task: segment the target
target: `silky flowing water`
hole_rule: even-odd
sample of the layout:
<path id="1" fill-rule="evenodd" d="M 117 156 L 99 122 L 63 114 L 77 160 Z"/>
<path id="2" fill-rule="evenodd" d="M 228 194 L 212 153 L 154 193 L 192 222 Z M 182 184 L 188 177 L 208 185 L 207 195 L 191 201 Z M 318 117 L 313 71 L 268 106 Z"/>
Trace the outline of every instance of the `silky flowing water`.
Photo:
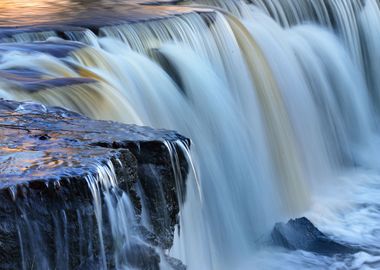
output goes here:
<path id="1" fill-rule="evenodd" d="M 188 177 L 186 199 L 181 210 L 180 227 L 177 231 L 174 247 L 167 253 L 182 260 L 191 269 L 380 269 L 380 163 L 377 156 L 379 148 L 379 115 L 380 83 L 378 74 L 380 59 L 380 6 L 377 0 L 298 0 L 198 1 L 185 4 L 199 7 L 213 7 L 215 11 L 200 13 L 193 12 L 164 19 L 100 27 L 98 35 L 89 30 L 67 32 L 69 39 L 84 45 L 63 57 L 29 50 L 6 49 L 0 56 L 0 71 L 27 70 L 37 72 L 45 81 L 60 78 L 87 78 L 93 82 L 47 88 L 40 91 L 25 91 L 26 84 L 0 80 L 0 95 L 6 98 L 37 101 L 45 104 L 65 107 L 97 119 L 107 119 L 162 128 L 174 129 L 191 138 L 195 172 Z M 345 257 L 326 257 L 302 251 L 291 252 L 266 246 L 265 239 L 276 222 L 306 215 L 321 231 L 335 239 L 362 247 L 365 251 Z M 34 42 L 44 40 L 57 44 L 63 41 L 53 33 L 41 32 L 37 34 L 19 34 L 6 42 Z M 119 216 L 129 207 L 127 198 L 120 198 L 123 202 L 115 215 Z M 128 238 L 127 228 L 114 227 L 113 233 Z M 99 188 L 93 191 L 96 198 Z"/>

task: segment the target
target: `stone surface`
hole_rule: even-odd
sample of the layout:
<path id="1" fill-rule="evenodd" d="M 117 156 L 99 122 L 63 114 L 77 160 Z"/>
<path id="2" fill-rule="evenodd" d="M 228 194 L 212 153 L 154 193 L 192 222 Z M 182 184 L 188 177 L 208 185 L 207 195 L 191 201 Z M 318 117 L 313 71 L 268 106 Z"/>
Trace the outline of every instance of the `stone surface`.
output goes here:
<path id="1" fill-rule="evenodd" d="M 173 131 L 157 130 L 151 128 L 121 124 L 109 121 L 96 121 L 60 108 L 48 107 L 34 103 L 22 103 L 11 101 L 0 100 L 0 269 L 22 269 L 22 261 L 29 270 L 32 264 L 43 269 L 46 265 L 54 266 L 58 269 L 85 269 L 89 265 L 100 265 L 96 259 L 99 255 L 97 230 L 92 198 L 86 178 L 90 174 L 95 174 L 99 164 L 113 163 L 119 186 L 129 195 L 135 209 L 137 221 L 141 219 L 142 204 L 148 210 L 151 221 L 151 227 L 136 228 L 149 246 L 142 245 L 134 249 L 134 260 L 130 260 L 137 269 L 156 269 L 159 259 L 153 247 L 170 248 L 173 240 L 174 226 L 177 222 L 179 209 L 177 197 L 175 178 L 171 161 L 173 157 L 166 146 L 171 145 L 177 154 L 180 174 L 187 175 L 188 165 L 185 157 L 177 143 L 189 145 L 189 140 Z M 107 251 L 111 250 L 110 227 L 105 216 L 104 234 Z M 185 189 L 185 183 L 182 177 L 181 188 Z M 109 266 L 112 270 L 112 258 L 111 257 Z M 47 263 L 42 258 L 48 258 Z"/>
<path id="2" fill-rule="evenodd" d="M 343 244 L 337 242 L 331 239 L 320 231 L 306 218 L 302 217 L 297 219 L 292 219 L 287 223 L 277 223 L 274 228 L 271 234 L 271 237 L 274 244 L 291 250 L 304 250 L 330 256 L 337 254 L 345 254 L 359 252 L 356 248 Z"/>
<path id="3" fill-rule="evenodd" d="M 19 183 L 52 179 L 59 179 L 64 174 L 81 176 L 88 171 L 89 165 L 95 161 L 103 162 L 113 157 L 119 157 L 121 153 L 113 149 L 128 149 L 133 152 L 143 161 L 164 163 L 163 158 L 156 156 L 159 150 L 160 155 L 165 148 L 164 141 L 172 142 L 179 141 L 189 143 L 187 139 L 174 132 L 118 123 L 110 121 L 96 121 L 59 108 L 50 108 L 34 103 L 22 103 L 2 101 L 0 107 L 0 147 L 2 169 L 0 173 L 0 189 Z M 153 151 L 148 154 L 144 151 Z"/>
<path id="4" fill-rule="evenodd" d="M 167 263 L 174 269 L 172 270 L 186 270 L 186 266 L 179 260 L 178 259 L 167 256 L 166 259 Z"/>

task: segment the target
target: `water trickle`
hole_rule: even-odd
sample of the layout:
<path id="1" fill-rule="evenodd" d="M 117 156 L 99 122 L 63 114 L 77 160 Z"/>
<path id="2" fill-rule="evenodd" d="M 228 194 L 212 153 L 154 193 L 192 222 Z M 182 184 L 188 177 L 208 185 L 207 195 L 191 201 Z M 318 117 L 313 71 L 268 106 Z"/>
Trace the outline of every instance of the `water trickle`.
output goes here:
<path id="1" fill-rule="evenodd" d="M 126 269 L 129 267 L 127 255 L 128 253 L 132 252 L 133 242 L 138 241 L 142 241 L 136 232 L 137 222 L 135 218 L 135 213 L 134 208 L 127 194 L 119 188 L 112 162 L 108 162 L 107 166 L 97 166 L 97 173 L 95 176 L 89 175 L 87 179 L 93 197 L 98 230 L 102 262 L 103 269 L 107 269 L 106 249 L 103 237 L 104 224 L 103 215 L 103 202 L 105 205 L 106 213 L 109 224 L 111 228 L 114 266 L 117 269 Z"/>

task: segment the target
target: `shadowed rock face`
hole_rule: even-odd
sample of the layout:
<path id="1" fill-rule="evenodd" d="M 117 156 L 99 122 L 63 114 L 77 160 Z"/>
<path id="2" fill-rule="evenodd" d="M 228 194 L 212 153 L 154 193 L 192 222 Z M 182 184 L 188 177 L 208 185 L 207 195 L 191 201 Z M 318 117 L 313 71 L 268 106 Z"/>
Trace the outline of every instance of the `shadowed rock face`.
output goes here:
<path id="1" fill-rule="evenodd" d="M 277 223 L 272 231 L 271 236 L 274 244 L 292 250 L 304 250 L 330 256 L 337 254 L 348 254 L 358 252 L 359 250 L 353 247 L 336 242 L 317 229 L 307 218 L 303 217 L 304 218 L 292 219 L 287 223 Z"/>
<path id="2" fill-rule="evenodd" d="M 94 203 L 86 177 L 97 172 L 99 166 L 112 162 L 119 187 L 128 195 L 135 210 L 137 223 L 135 229 L 143 239 L 132 247 L 127 255 L 130 264 L 140 269 L 157 269 L 160 258 L 154 248 L 168 249 L 172 246 L 174 228 L 179 210 L 176 181 L 171 160 L 174 154 L 180 163 L 179 174 L 186 177 L 188 169 L 187 161 L 180 145 L 189 146 L 189 140 L 175 132 L 122 124 L 109 121 L 96 121 L 60 108 L 47 107 L 33 103 L 23 103 L 0 100 L 0 269 L 30 269 L 33 264 L 37 269 L 49 265 L 59 269 L 95 269 L 89 265 L 99 265 L 99 242 L 94 211 Z M 110 234 L 110 222 L 105 214 L 103 232 L 109 267 L 113 268 L 112 255 L 113 244 Z M 151 221 L 149 226 L 143 224 L 141 216 L 143 209 L 148 214 Z M 185 187 L 184 181 L 180 181 L 181 189 Z M 172 145 L 172 154 L 168 149 L 167 145 Z"/>

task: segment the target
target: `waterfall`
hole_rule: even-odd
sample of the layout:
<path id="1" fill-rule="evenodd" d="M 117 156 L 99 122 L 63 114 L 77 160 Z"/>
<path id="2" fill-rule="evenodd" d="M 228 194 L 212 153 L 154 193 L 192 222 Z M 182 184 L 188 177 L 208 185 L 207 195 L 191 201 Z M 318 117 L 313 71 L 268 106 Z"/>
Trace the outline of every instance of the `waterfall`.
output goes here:
<path id="1" fill-rule="evenodd" d="M 103 238 L 103 225 L 102 202 L 104 199 L 110 225 L 113 242 L 114 258 L 114 267 L 117 269 L 126 269 L 130 268 L 127 256 L 133 246 L 134 241 L 142 241 L 139 236 L 135 231 L 136 222 L 133 206 L 127 194 L 118 188 L 117 180 L 112 163 L 110 162 L 105 166 L 97 166 L 98 173 L 94 176 L 90 175 L 86 178 L 93 197 L 99 237 L 99 247 L 101 258 L 101 263 L 102 269 L 107 269 L 107 260 L 105 252 L 105 246 Z"/>
<path id="2" fill-rule="evenodd" d="M 234 269 L 261 246 L 263 237 L 268 233 L 275 222 L 304 214 L 324 191 L 337 182 L 337 175 L 357 167 L 377 169 L 380 164 L 372 158 L 376 149 L 380 81 L 377 75 L 380 57 L 378 41 L 380 37 L 380 7 L 377 1 L 342 0 L 316 1 L 300 0 L 200 1 L 192 4 L 217 7 L 213 12 L 194 12 L 162 19 L 101 27 L 96 35 L 90 30 L 64 32 L 69 41 L 63 40 L 48 32 L 15 36 L 10 42 L 26 42 L 25 49 L 9 46 L 1 54 L 0 69 L 8 78 L 0 81 L 0 96 L 20 100 L 34 100 L 48 105 L 61 106 L 97 119 L 116 120 L 122 122 L 177 130 L 193 140 L 192 154 L 197 175 L 190 175 L 175 244 L 170 252 L 185 262 L 190 269 Z M 127 224 L 131 218 L 123 216 L 130 207 L 127 197 L 117 196 L 120 203 L 114 207 L 110 201 L 116 187 L 113 181 L 101 182 L 107 178 L 89 180 L 95 202 L 99 200 L 99 193 L 104 193 L 110 220 L 121 217 Z M 28 46 L 30 42 L 46 39 L 51 44 L 81 44 L 66 55 L 57 55 Z M 117 222 L 111 223 L 113 238 L 126 240 L 119 245 L 128 245 L 128 226 L 119 227 Z M 24 70 L 31 74 L 25 81 L 17 80 L 14 70 Z M 100 239 L 101 212 L 98 208 L 97 219 Z M 124 259 L 115 254 L 115 265 L 121 264 Z M 73 83 L 57 85 L 59 79 Z"/>

